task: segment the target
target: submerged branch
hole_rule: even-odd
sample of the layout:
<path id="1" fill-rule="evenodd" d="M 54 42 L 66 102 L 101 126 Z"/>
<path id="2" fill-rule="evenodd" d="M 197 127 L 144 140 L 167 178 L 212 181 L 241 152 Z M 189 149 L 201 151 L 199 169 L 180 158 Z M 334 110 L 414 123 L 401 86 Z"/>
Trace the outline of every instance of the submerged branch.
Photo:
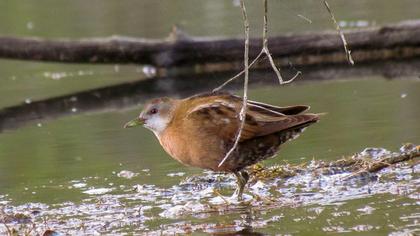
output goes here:
<path id="1" fill-rule="evenodd" d="M 400 148 L 400 152 L 396 152 L 392 153 L 384 149 L 377 148 L 368 148 L 360 153 L 334 161 L 328 163 L 323 161 L 317 161 L 313 160 L 310 164 L 305 163 L 297 165 L 292 165 L 288 164 L 284 165 L 278 165 L 270 167 L 265 167 L 260 164 L 254 165 L 249 169 L 251 174 L 255 180 L 282 178 L 286 178 L 295 176 L 299 174 L 307 173 L 311 173 L 315 175 L 330 175 L 340 173 L 350 173 L 345 179 L 358 176 L 365 173 L 375 173 L 383 169 L 395 164 L 408 161 L 420 157 L 420 145 L 406 144 Z"/>

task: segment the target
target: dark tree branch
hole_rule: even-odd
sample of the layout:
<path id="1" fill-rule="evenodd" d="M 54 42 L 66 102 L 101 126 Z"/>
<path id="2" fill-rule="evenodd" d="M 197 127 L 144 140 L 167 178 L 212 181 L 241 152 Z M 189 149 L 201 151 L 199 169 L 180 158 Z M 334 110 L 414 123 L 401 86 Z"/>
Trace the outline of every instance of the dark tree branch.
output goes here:
<path id="1" fill-rule="evenodd" d="M 243 39 L 190 38 L 184 37 L 171 40 L 148 40 L 132 38 L 118 37 L 99 39 L 71 40 L 50 40 L 31 38 L 0 37 L 0 57 L 16 59 L 74 63 L 122 63 L 147 64 L 159 67 L 203 65 L 203 70 L 210 69 L 219 69 L 214 67 L 209 67 L 208 64 L 232 64 L 242 62 L 244 44 Z M 379 27 L 344 31 L 348 43 L 352 48 L 353 59 L 359 62 L 415 57 L 420 55 L 420 20 L 403 22 L 398 24 Z M 286 35 L 269 38 L 271 53 L 278 65 L 286 65 L 290 59 L 295 65 L 315 65 L 337 63 L 347 63 L 346 55 L 342 53 L 343 44 L 337 36 L 335 31 Z M 249 41 L 249 55 L 251 59 L 257 57 L 261 50 L 261 39 L 255 38 Z"/>

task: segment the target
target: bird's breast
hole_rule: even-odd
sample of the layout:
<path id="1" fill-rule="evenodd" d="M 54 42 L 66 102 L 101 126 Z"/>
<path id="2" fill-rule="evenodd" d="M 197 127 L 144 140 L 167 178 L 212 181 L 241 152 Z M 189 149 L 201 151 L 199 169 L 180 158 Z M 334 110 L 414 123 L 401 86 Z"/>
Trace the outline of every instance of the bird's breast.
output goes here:
<path id="1" fill-rule="evenodd" d="M 217 166 L 226 151 L 226 145 L 224 141 L 218 137 L 206 134 L 202 132 L 194 132 L 192 133 L 190 129 L 182 129 L 179 126 L 177 129 L 169 128 L 164 131 L 159 137 L 160 144 L 169 155 L 178 161 L 185 165 L 214 170 L 218 170 Z"/>
<path id="2" fill-rule="evenodd" d="M 165 130 L 158 138 L 161 145 L 166 152 L 172 157 L 177 160 L 186 165 L 189 165 L 188 151 L 184 141 L 183 138 L 178 135 L 175 134 L 169 130 Z"/>

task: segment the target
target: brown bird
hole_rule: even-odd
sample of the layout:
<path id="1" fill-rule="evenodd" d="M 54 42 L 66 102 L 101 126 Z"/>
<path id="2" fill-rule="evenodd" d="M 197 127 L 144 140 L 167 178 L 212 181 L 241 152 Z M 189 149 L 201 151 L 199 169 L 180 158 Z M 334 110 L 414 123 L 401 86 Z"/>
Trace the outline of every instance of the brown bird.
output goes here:
<path id="1" fill-rule="evenodd" d="M 147 103 L 138 117 L 125 124 L 125 128 L 141 125 L 153 131 L 165 151 L 175 159 L 185 165 L 222 172 L 233 172 L 237 178 L 237 188 L 235 193 L 240 201 L 249 176 L 244 168 L 275 155 L 281 145 L 287 141 L 295 138 L 308 126 L 319 120 L 319 115 L 315 114 L 303 113 L 310 108 L 304 105 L 280 107 L 248 100 L 245 122 L 239 142 L 236 148 L 221 166 L 219 165 L 233 145 L 240 125 L 239 113 L 243 103 L 242 98 L 228 93 L 206 93 L 183 99 L 163 98 L 154 99 Z"/>

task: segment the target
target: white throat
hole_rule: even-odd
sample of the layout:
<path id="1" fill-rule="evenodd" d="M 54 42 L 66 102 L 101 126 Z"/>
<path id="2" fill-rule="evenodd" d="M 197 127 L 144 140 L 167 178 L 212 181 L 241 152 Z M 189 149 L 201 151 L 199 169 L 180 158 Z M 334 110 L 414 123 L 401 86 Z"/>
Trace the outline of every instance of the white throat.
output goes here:
<path id="1" fill-rule="evenodd" d="M 168 126 L 169 120 L 168 118 L 163 118 L 160 116 L 154 116 L 148 119 L 147 119 L 144 125 L 144 126 L 154 132 L 155 135 L 159 137 L 159 136 L 166 128 Z"/>

